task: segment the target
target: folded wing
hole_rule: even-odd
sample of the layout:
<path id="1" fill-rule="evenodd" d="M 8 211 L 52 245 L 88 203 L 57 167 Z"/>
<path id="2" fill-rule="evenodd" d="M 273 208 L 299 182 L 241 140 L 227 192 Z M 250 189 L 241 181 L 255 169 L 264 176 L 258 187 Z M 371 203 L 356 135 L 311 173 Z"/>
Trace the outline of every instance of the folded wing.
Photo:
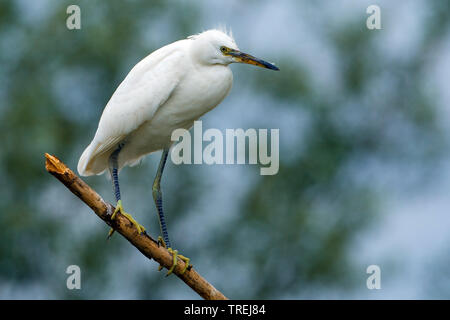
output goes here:
<path id="1" fill-rule="evenodd" d="M 185 58 L 184 53 L 175 42 L 152 53 L 135 66 L 116 90 L 103 111 L 96 134 L 90 145 L 85 149 L 78 163 L 78 171 L 81 175 L 85 176 L 103 173 L 108 167 L 108 160 L 110 155 L 127 136 L 146 122 L 151 120 L 156 111 L 166 102 L 178 85 L 185 69 L 179 67 Z"/>

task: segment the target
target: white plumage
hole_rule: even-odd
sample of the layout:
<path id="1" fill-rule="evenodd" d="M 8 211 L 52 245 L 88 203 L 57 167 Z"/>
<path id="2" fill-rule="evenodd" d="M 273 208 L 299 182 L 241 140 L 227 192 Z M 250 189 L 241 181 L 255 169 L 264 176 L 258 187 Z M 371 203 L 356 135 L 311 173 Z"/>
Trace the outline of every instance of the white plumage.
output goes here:
<path id="1" fill-rule="evenodd" d="M 84 176 L 100 174 L 109 169 L 112 178 L 117 204 L 111 218 L 113 222 L 118 211 L 134 225 L 138 233 L 142 234 L 146 230 L 132 216 L 124 211 L 122 203 L 119 184 L 118 171 L 125 166 L 136 164 L 143 156 L 163 148 L 160 164 L 152 188 L 152 193 L 158 213 L 162 237 L 158 238 L 173 256 L 174 261 L 167 275 L 174 271 L 179 257 L 186 264 L 181 274 L 187 271 L 190 266 L 189 259 L 172 249 L 163 212 L 160 184 L 170 145 L 172 132 L 180 128 L 189 129 L 197 119 L 220 103 L 230 91 L 232 84 L 232 73 L 228 66 L 232 62 L 247 63 L 275 70 L 279 70 L 274 65 L 239 51 L 232 36 L 217 30 L 209 30 L 180 41 L 175 42 L 157 50 L 138 63 L 130 72 L 116 90 L 104 109 L 94 138 L 82 155 L 78 164 L 78 172 Z M 114 233 L 114 225 L 109 232 L 109 237 Z"/>
<path id="2" fill-rule="evenodd" d="M 123 148 L 118 156 L 118 167 L 136 164 L 143 156 L 169 146 L 172 131 L 178 128 L 189 129 L 198 118 L 218 105 L 230 91 L 233 77 L 228 65 L 233 62 L 243 62 L 277 70 L 275 66 L 239 51 L 232 36 L 218 30 L 209 30 L 165 46 L 153 52 L 137 64 L 129 73 L 113 94 L 103 112 L 94 138 L 82 155 L 78 164 L 78 172 L 84 176 L 102 174 L 108 167 L 108 158 L 118 147 L 119 143 L 123 143 Z"/>

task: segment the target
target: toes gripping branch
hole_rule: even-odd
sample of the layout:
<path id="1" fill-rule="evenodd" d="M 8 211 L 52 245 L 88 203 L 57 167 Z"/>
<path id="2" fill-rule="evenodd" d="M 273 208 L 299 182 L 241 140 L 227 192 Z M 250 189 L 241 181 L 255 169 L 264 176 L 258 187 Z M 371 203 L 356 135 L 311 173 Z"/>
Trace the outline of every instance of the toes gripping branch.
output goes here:
<path id="1" fill-rule="evenodd" d="M 160 235 L 158 238 L 158 242 L 161 246 L 165 248 L 171 253 L 173 257 L 173 261 L 172 265 L 168 271 L 166 275 L 166 277 L 173 273 L 174 270 L 178 263 L 178 258 L 182 260 L 185 264 L 185 266 L 181 273 L 182 274 L 183 274 L 188 270 L 189 270 L 193 267 L 190 263 L 190 259 L 180 254 L 178 254 L 178 251 L 171 248 L 167 248 L 164 240 Z M 160 271 L 164 268 L 161 264 L 158 268 L 158 271 Z"/>
<path id="2" fill-rule="evenodd" d="M 113 220 L 116 218 L 116 214 L 119 212 L 129 220 L 136 228 L 139 234 L 143 234 L 145 232 L 145 228 L 141 225 L 129 214 L 124 211 L 123 206 L 121 201 L 120 199 L 117 203 L 116 208 L 112 215 L 111 216 L 111 220 Z M 111 228 L 108 234 L 108 239 L 112 236 L 115 230 Z"/>

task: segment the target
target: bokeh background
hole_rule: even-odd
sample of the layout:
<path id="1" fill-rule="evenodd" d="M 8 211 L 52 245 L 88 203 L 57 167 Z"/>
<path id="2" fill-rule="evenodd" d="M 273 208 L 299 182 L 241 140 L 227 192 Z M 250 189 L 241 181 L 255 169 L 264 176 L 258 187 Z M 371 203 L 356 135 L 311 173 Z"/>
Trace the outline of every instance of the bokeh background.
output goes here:
<path id="1" fill-rule="evenodd" d="M 155 262 L 148 260 L 118 234 L 106 242 L 107 226 L 44 169 L 44 152 L 55 154 L 75 170 L 79 156 L 94 134 L 101 112 L 116 87 L 138 61 L 162 45 L 222 24 L 230 27 L 241 50 L 276 63 L 282 71 L 274 72 L 244 65 L 232 65 L 235 83 L 230 95 L 213 111 L 203 117 L 203 128 L 280 128 L 280 170 L 276 176 L 259 176 L 259 165 L 175 165 L 169 162 L 162 182 L 169 231 L 175 248 L 191 258 L 197 270 L 228 297 L 246 299 L 381 299 L 450 298 L 450 215 L 449 110 L 450 38 L 450 13 L 448 0 L 374 1 L 352 0 L 328 1 L 135 1 L 52 1 L 0 0 L 0 228 L 0 299 L 198 299 L 197 295 L 175 277 L 165 278 Z M 121 171 L 124 207 L 156 238 L 159 228 L 151 194 L 151 186 L 160 154 L 150 155 L 141 165 Z M 108 202 L 114 200 L 111 184 L 105 176 L 85 178 Z M 366 8 L 373 3 L 381 7 L 382 30 L 366 29 Z M 75 263 L 82 269 L 81 290 L 66 289 L 66 267 Z M 81 6 L 81 30 L 66 29 L 66 8 L 72 3 Z M 366 268 L 373 263 L 381 267 L 381 290 L 366 289 Z"/>

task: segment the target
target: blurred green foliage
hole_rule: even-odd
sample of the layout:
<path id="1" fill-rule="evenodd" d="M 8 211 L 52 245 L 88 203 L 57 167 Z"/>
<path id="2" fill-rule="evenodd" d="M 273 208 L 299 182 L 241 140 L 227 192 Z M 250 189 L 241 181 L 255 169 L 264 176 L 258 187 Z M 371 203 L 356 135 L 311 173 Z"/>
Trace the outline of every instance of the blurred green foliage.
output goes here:
<path id="1" fill-rule="evenodd" d="M 0 4 L 0 134 L 2 141 L 0 164 L 0 204 L 2 232 L 0 238 L 0 298 L 172 298 L 171 290 L 184 290 L 180 297 L 197 297 L 174 278 L 164 279 L 156 270 L 156 263 L 149 262 L 118 236 L 105 242 L 107 230 L 86 208 L 44 171 L 43 153 L 48 152 L 56 155 L 75 169 L 79 155 L 92 137 L 104 105 L 130 68 L 145 55 L 164 44 L 202 30 L 200 3 L 183 1 L 76 1 L 82 9 L 82 30 L 74 32 L 65 28 L 67 1 L 46 1 L 44 19 L 33 21 L 33 14 L 24 15 L 20 3 L 3 0 Z M 357 178 L 368 160 L 391 164 L 415 163 L 423 179 L 438 157 L 442 138 L 436 124 L 434 101 L 424 89 L 422 59 L 440 40 L 440 31 L 448 27 L 449 10 L 438 10 L 446 1 L 433 1 L 429 6 L 437 6 L 429 18 L 421 51 L 404 63 L 387 59 L 376 45 L 377 35 L 364 28 L 363 16 L 323 35 L 333 48 L 338 61 L 339 85 L 333 92 L 313 84 L 309 70 L 289 55 L 279 55 L 281 71 L 266 82 L 258 82 L 257 73 L 241 74 L 255 95 L 263 91 L 282 111 L 289 109 L 304 112 L 310 124 L 294 158 L 285 162 L 282 156 L 279 175 L 260 177 L 248 186 L 244 201 L 239 203 L 240 213 L 214 229 L 207 243 L 198 238 L 196 245 L 180 243 L 182 252 L 203 262 L 197 266 L 226 295 L 233 298 L 275 298 L 320 296 L 320 290 L 352 289 L 360 279 L 350 251 L 357 235 L 371 224 L 379 212 L 380 194 L 370 181 Z M 198 205 L 206 185 L 197 178 L 199 169 L 180 167 L 165 176 L 167 212 L 175 213 L 168 219 L 174 224 Z M 152 204 L 150 189 L 157 158 L 138 167 L 125 170 L 121 177 L 128 203 L 139 202 L 131 211 L 141 211 Z M 65 286 L 65 266 L 78 263 L 83 269 L 83 290 L 70 292 Z M 107 199 L 113 200 L 108 180 L 94 177 L 87 181 Z M 158 231 L 156 217 L 153 213 L 137 216 L 155 237 Z M 183 236 L 194 237 L 197 230 L 183 229 L 184 235 L 174 235 L 180 241 Z M 390 86 L 373 86 L 379 79 L 390 81 Z M 212 203 L 203 213 L 215 210 Z"/>

